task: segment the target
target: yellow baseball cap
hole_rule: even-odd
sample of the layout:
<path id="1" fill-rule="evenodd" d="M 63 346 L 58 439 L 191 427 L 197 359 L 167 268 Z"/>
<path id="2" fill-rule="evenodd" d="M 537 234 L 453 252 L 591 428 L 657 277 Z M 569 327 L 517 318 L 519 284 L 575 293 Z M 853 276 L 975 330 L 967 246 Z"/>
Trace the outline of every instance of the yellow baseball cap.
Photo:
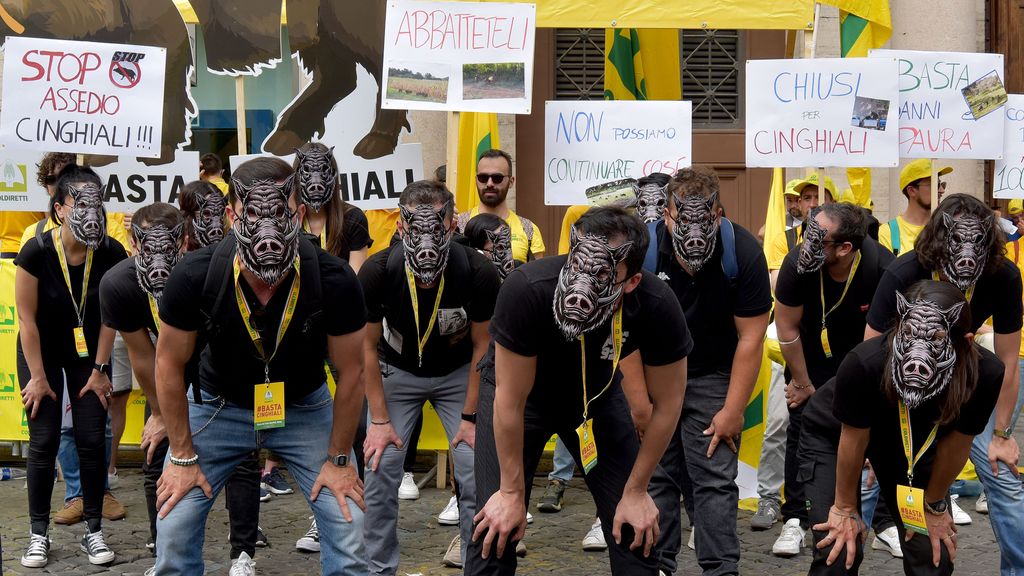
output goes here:
<path id="1" fill-rule="evenodd" d="M 917 159 L 907 164 L 900 172 L 900 191 L 904 190 L 908 185 L 917 180 L 925 178 L 930 178 L 932 173 L 932 163 L 930 159 Z M 944 175 L 953 171 L 953 167 L 946 166 L 938 169 L 938 175 Z"/>
<path id="2" fill-rule="evenodd" d="M 803 189 L 810 185 L 819 186 L 818 174 L 816 171 L 804 179 L 798 181 L 794 186 L 794 190 L 797 195 L 802 194 Z M 838 198 L 835 185 L 832 179 L 826 176 L 824 187 L 830 194 L 833 200 L 839 199 Z"/>
<path id="3" fill-rule="evenodd" d="M 1012 199 L 1008 204 L 1008 209 L 1007 211 L 1009 215 L 1016 215 L 1024 212 L 1024 200 L 1018 199 Z"/>
<path id="4" fill-rule="evenodd" d="M 794 179 L 789 181 L 788 181 L 785 188 L 784 195 L 790 195 L 799 196 L 799 193 L 795 191 L 795 187 L 800 181 L 800 179 Z"/>

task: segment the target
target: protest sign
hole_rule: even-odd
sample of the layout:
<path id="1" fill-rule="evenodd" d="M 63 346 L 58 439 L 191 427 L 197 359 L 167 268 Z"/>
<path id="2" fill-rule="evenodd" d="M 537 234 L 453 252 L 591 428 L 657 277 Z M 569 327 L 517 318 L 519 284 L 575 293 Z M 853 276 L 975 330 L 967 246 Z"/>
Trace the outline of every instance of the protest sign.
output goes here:
<path id="1" fill-rule="evenodd" d="M 188 183 L 198 179 L 199 167 L 199 152 L 178 150 L 172 162 L 157 166 L 147 166 L 134 158 L 122 157 L 116 163 L 94 168 L 106 185 L 105 205 L 108 212 L 133 212 L 140 207 L 157 202 L 165 202 L 176 205 L 182 189 Z"/>
<path id="2" fill-rule="evenodd" d="M 750 167 L 894 167 L 898 165 L 897 72 L 895 59 L 869 61 L 853 59 L 752 60 L 747 62 L 746 89 L 748 94 L 758 96 L 746 98 L 746 164 Z"/>
<path id="3" fill-rule="evenodd" d="M 437 2 L 393 0 L 387 4 L 383 74 L 381 94 L 383 108 L 488 112 L 529 114 L 531 106 L 536 14 L 535 5 L 523 3 Z"/>
<path id="4" fill-rule="evenodd" d="M 690 166 L 692 159 L 691 101 L 547 101 L 545 108 L 545 204 L 550 205 L 588 205 L 587 188 L 626 178 L 636 179 L 655 172 L 674 173 L 677 169 Z"/>
<path id="5" fill-rule="evenodd" d="M 1004 114 L 992 113 L 1005 103 L 1006 93 L 1001 81 L 1004 72 L 1003 55 L 997 54 L 882 50 L 871 50 L 870 58 L 898 58 L 899 82 L 899 108 L 900 156 L 906 158 L 998 159 L 1002 157 Z"/>
<path id="6" fill-rule="evenodd" d="M 154 158 L 161 155 L 166 49 L 136 45 L 15 37 L 8 37 L 4 46 L 3 107 L 0 113 L 0 140 L 11 148 Z"/>
<path id="7" fill-rule="evenodd" d="M 1013 94 L 1008 96 L 1008 101 L 1001 112 L 1005 119 L 1005 126 L 1003 144 L 1004 149 L 1003 158 L 995 161 L 993 184 L 993 197 L 998 199 L 1017 198 L 1024 198 L 1024 95 Z"/>
<path id="8" fill-rule="evenodd" d="M 397 208 L 399 195 L 407 185 L 423 178 L 421 144 L 403 144 L 397 146 L 394 153 L 383 158 L 375 160 L 367 160 L 353 156 L 342 157 L 335 151 L 339 166 L 338 183 L 342 199 L 364 210 Z M 229 166 L 233 170 L 246 161 L 261 157 L 275 157 L 265 153 L 249 155 L 235 155 L 229 157 Z M 280 158 L 291 165 L 294 160 L 294 154 Z"/>

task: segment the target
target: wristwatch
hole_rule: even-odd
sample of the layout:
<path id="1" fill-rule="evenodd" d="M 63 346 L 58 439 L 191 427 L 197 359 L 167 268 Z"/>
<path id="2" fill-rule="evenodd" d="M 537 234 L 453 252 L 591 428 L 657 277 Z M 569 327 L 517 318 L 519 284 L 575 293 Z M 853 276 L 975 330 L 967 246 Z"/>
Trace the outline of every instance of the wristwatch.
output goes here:
<path id="1" fill-rule="evenodd" d="M 329 456 L 327 460 L 336 466 L 341 467 L 346 467 L 348 463 L 348 454 L 340 454 L 336 456 Z"/>
<path id="2" fill-rule="evenodd" d="M 476 412 L 471 414 L 463 413 L 461 415 L 461 420 L 471 423 L 476 424 L 477 418 Z"/>
<path id="3" fill-rule="evenodd" d="M 111 378 L 111 363 L 94 363 L 93 369 L 102 373 Z"/>
<path id="4" fill-rule="evenodd" d="M 1011 426 L 1007 426 L 1006 428 L 1002 429 L 994 429 L 993 432 L 994 435 L 1001 438 L 1008 439 L 1012 437 L 1013 430 Z"/>
<path id="5" fill-rule="evenodd" d="M 935 502 L 925 504 L 926 511 L 934 515 L 939 516 L 946 515 L 948 507 L 945 499 L 941 499 Z"/>

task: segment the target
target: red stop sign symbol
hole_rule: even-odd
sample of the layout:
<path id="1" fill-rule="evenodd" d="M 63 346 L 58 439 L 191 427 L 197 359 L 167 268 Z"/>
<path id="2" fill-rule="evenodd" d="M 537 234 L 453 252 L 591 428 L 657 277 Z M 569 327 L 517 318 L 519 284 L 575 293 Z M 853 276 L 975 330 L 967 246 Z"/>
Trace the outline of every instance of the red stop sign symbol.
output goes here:
<path id="1" fill-rule="evenodd" d="M 141 68 L 137 62 L 119 61 L 115 61 L 111 63 L 109 73 L 110 81 L 115 85 L 122 88 L 132 88 L 137 85 L 141 78 Z"/>

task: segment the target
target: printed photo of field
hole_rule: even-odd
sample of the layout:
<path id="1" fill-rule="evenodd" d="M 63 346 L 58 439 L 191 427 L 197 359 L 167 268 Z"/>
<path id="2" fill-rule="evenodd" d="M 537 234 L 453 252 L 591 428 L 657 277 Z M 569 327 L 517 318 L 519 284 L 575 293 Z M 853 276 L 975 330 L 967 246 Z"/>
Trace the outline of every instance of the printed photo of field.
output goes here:
<path id="1" fill-rule="evenodd" d="M 446 103 L 449 79 L 445 68 L 437 68 L 417 63 L 406 67 L 389 67 L 386 96 L 387 99 L 440 103 Z"/>
<path id="2" fill-rule="evenodd" d="M 992 71 L 961 90 L 974 118 L 979 119 L 994 111 L 1007 102 L 1007 93 L 996 71 Z"/>
<path id="3" fill-rule="evenodd" d="M 498 99 L 508 99 L 525 98 L 525 63 L 492 63 L 488 64 L 463 64 L 463 100 Z"/>

